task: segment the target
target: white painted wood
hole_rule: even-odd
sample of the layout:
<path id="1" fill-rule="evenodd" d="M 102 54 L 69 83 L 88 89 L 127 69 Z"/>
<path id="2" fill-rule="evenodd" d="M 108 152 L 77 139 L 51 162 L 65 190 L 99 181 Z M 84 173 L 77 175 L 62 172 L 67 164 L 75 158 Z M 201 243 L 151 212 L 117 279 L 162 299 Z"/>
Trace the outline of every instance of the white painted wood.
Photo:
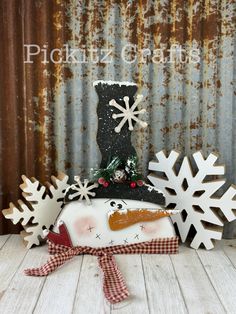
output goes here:
<path id="1" fill-rule="evenodd" d="M 197 250 L 197 253 L 216 291 L 221 302 L 226 310 L 227 313 L 235 313 L 236 305 L 236 299 L 235 295 L 236 287 L 236 270 L 229 259 L 225 254 L 220 248 L 216 248 L 209 252 L 202 249 Z"/>
<path id="2" fill-rule="evenodd" d="M 143 274 L 142 261 L 140 255 L 116 255 L 115 258 L 118 266 L 120 270 L 123 275 L 128 288 L 131 295 L 127 299 L 122 302 L 115 304 L 111 306 L 113 314 L 127 314 L 140 313 L 144 314 L 149 313 L 147 298 L 144 279 Z"/>
<path id="3" fill-rule="evenodd" d="M 142 264 L 139 255 L 124 255 L 116 256 L 117 263 L 125 279 L 132 296 L 122 303 L 110 306 L 104 298 L 102 288 L 102 274 L 98 266 L 96 257 L 85 256 L 82 268 L 81 261 L 83 257 L 76 257 L 47 277 L 28 277 L 23 274 L 24 268 L 41 266 L 48 258 L 47 246 L 32 249 L 27 251 L 18 235 L 11 235 L 0 251 L 0 314 L 55 313 L 63 314 L 72 313 L 100 314 L 109 313 L 115 314 L 138 313 L 146 314 L 183 313 L 231 313 L 235 313 L 236 303 L 235 293 L 236 289 L 236 240 L 226 240 L 219 242 L 214 250 L 210 251 L 201 250 L 195 251 L 186 247 L 180 246 L 180 255 L 142 255 Z M 144 274 L 142 270 L 143 264 Z"/>
<path id="4" fill-rule="evenodd" d="M 188 312 L 192 314 L 207 313 L 221 314 L 224 313 L 224 309 L 216 293 L 214 288 L 209 280 L 204 268 L 201 263 L 195 250 L 187 248 L 186 246 L 181 246 L 179 254 L 175 255 L 170 255 L 181 290 L 184 297 Z"/>
<path id="5" fill-rule="evenodd" d="M 81 271 L 80 278 L 77 289 L 74 304 L 73 313 L 76 314 L 80 313 L 93 314 L 105 314 L 110 313 L 110 305 L 105 299 L 103 294 L 102 283 L 102 273 L 99 268 L 97 260 L 97 257 L 94 256 L 84 255 Z"/>
<path id="6" fill-rule="evenodd" d="M 48 253 L 47 252 L 47 246 L 41 247 L 29 250 L 18 270 L 11 282 L 7 290 L 4 294 L 1 299 L 0 306 L 0 313 L 3 314 L 30 314 L 32 313 L 39 296 L 41 290 L 46 279 L 45 277 L 36 277 L 26 276 L 23 271 L 28 268 L 37 267 L 41 265 L 46 261 Z"/>
<path id="7" fill-rule="evenodd" d="M 19 235 L 12 235 L 0 251 L 0 296 L 4 294 L 10 283 L 12 279 L 12 278 L 19 267 L 27 252 L 27 250 L 22 242 L 22 241 Z"/>
<path id="8" fill-rule="evenodd" d="M 219 246 L 225 253 L 231 261 L 235 268 L 236 268 L 236 239 L 232 239 L 234 240 L 222 240 L 220 246 Z"/>
<path id="9" fill-rule="evenodd" d="M 150 313 L 155 314 L 170 314 L 187 313 L 186 307 L 179 286 L 172 264 L 169 255 L 142 255 L 144 275 L 148 300 L 149 305 Z"/>
<path id="10" fill-rule="evenodd" d="M 131 209 L 139 209 L 144 208 L 148 210 L 151 209 L 162 210 L 161 206 L 148 202 L 143 202 L 135 200 L 128 200 L 114 199 L 110 200 L 105 198 L 94 198 L 91 205 L 88 205 L 85 200 L 71 202 L 66 205 L 61 212 L 58 218 L 58 222 L 54 227 L 54 232 L 59 232 L 59 225 L 62 221 L 66 226 L 70 235 L 71 240 L 74 246 L 80 246 L 103 247 L 143 242 L 152 240 L 153 238 L 166 237 L 171 237 L 175 236 L 175 230 L 172 222 L 169 217 L 164 217 L 153 221 L 136 223 L 129 226 L 123 229 L 112 231 L 109 225 L 109 215 L 118 209 L 116 205 L 120 205 L 124 211 Z M 111 207 L 111 203 L 115 203 L 115 207 Z"/>
<path id="11" fill-rule="evenodd" d="M 46 183 L 47 186 L 41 185 L 39 181 L 34 178 L 30 179 L 23 175 L 22 175 L 23 184 L 19 185 L 22 190 L 22 196 L 26 201 L 25 203 L 19 199 L 17 207 L 12 203 L 10 203 L 10 208 L 2 210 L 4 217 L 12 220 L 13 224 L 21 223 L 25 230 L 20 232 L 28 249 L 35 245 L 40 245 L 40 238 L 44 238 L 43 231 L 44 226 L 49 229 L 51 225 L 53 225 L 57 217 L 61 210 L 61 206 L 63 202 L 64 192 L 68 186 L 68 176 L 62 173 L 61 173 L 56 177 L 52 176 L 51 178 L 52 184 Z M 33 217 L 32 223 L 30 222 Z"/>
<path id="12" fill-rule="evenodd" d="M 163 151 L 156 153 L 157 161 L 149 162 L 149 169 L 153 171 L 148 177 L 154 186 L 161 189 L 166 194 L 166 205 L 174 204 L 176 209 L 186 212 L 185 218 L 181 213 L 171 217 L 172 221 L 177 225 L 182 242 L 186 241 L 190 229 L 192 224 L 197 232 L 191 243 L 191 247 L 197 249 L 203 244 L 206 249 L 212 249 L 214 245 L 213 239 L 218 240 L 222 239 L 223 225 L 224 223 L 218 214 L 218 208 L 224 215 L 227 221 L 235 221 L 236 217 L 232 209 L 236 207 L 236 201 L 234 197 L 236 194 L 236 188 L 232 185 L 220 198 L 214 195 L 224 184 L 226 180 L 222 179 L 204 181 L 207 177 L 212 175 L 216 176 L 225 174 L 225 168 L 221 165 L 214 165 L 219 157 L 212 153 L 205 159 L 200 151 L 196 152 L 192 156 L 199 170 L 195 174 L 189 157 L 185 156 L 183 160 L 178 173 L 176 175 L 175 167 L 180 154 L 173 150 L 167 157 Z M 165 179 L 160 173 L 165 173 Z M 204 222 L 210 223 L 210 226 L 203 223 Z"/>
<path id="13" fill-rule="evenodd" d="M 34 313 L 44 313 L 56 314 L 61 313 L 66 314 L 72 313 L 74 299 L 79 279 L 82 262 L 83 256 L 76 256 L 62 267 L 54 272 L 47 277 L 35 308 Z"/>
<path id="14" fill-rule="evenodd" d="M 10 235 L 0 235 L 0 250 L 2 248 L 10 237 Z"/>

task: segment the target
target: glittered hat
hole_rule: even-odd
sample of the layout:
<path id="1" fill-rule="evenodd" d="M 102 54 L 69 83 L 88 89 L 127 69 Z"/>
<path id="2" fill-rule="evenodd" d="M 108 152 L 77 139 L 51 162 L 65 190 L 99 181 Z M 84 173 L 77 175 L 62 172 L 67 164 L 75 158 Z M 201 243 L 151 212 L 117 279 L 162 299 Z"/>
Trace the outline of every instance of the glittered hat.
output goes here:
<path id="1" fill-rule="evenodd" d="M 137 86 L 135 83 L 110 81 L 97 81 L 92 85 L 95 87 L 98 97 L 97 113 L 98 119 L 97 141 L 102 157 L 100 168 L 92 170 L 92 181 L 97 183 L 91 185 L 91 190 L 90 195 L 96 198 L 121 199 L 129 199 L 149 202 L 161 205 L 165 205 L 165 198 L 162 192 L 146 183 L 142 176 L 137 169 L 137 157 L 135 149 L 132 145 L 131 140 L 131 133 L 136 123 L 143 128 L 147 126 L 147 123 L 141 119 L 145 109 L 138 110 L 138 106 L 142 100 L 143 95 L 135 95 L 137 91 Z M 81 199 L 81 190 L 82 186 L 81 182 L 77 182 L 68 189 L 65 195 L 65 203 L 72 201 Z M 89 187 L 89 181 L 85 182 Z"/>

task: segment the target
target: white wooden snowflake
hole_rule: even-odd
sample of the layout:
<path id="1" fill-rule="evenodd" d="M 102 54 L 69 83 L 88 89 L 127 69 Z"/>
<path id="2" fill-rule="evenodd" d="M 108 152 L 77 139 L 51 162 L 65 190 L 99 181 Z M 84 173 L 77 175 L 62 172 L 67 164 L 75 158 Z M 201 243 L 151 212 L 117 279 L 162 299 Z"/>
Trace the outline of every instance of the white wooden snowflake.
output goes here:
<path id="1" fill-rule="evenodd" d="M 210 249 L 214 247 L 212 239 L 220 240 L 222 236 L 224 221 L 232 221 L 236 219 L 235 211 L 236 207 L 236 188 L 231 185 L 223 195 L 218 193 L 220 188 L 222 188 L 226 181 L 222 178 L 214 179 L 217 177 L 224 174 L 225 170 L 224 166 L 220 166 L 214 165 L 218 158 L 214 153 L 210 154 L 205 160 L 201 152 L 194 153 L 192 157 L 197 167 L 196 172 L 192 165 L 189 158 L 185 156 L 178 172 L 175 170 L 176 163 L 179 157 L 179 153 L 175 151 L 171 151 L 170 155 L 166 156 L 162 150 L 156 154 L 157 160 L 149 163 L 149 169 L 155 171 L 148 176 L 149 180 L 157 187 L 164 191 L 166 196 L 166 206 L 181 210 L 181 214 L 176 215 L 171 218 L 178 228 L 182 242 L 186 240 L 192 225 L 195 230 L 195 234 L 191 243 L 191 247 L 197 249 L 202 243 L 206 249 Z M 211 176 L 215 176 L 213 180 Z"/>
<path id="2" fill-rule="evenodd" d="M 47 188 L 34 178 L 30 179 L 25 176 L 22 176 L 23 184 L 19 185 L 22 190 L 22 195 L 25 200 L 26 201 L 18 200 L 18 207 L 11 203 L 10 204 L 10 208 L 3 210 L 3 214 L 7 219 L 11 219 L 14 224 L 21 223 L 24 229 L 21 234 L 28 249 L 35 245 L 39 245 L 42 238 L 44 238 L 43 229 L 45 228 L 49 229 L 54 223 L 61 210 L 61 205 L 62 207 L 65 192 L 68 186 L 68 176 L 62 173 L 56 177 L 52 176 L 51 180 L 53 184 L 47 184 Z"/>
<path id="3" fill-rule="evenodd" d="M 72 185 L 67 189 L 66 193 L 70 191 L 68 190 L 73 190 L 73 193 L 69 193 L 68 198 L 70 200 L 72 200 L 78 197 L 79 196 L 78 200 L 80 201 L 84 199 L 86 200 L 87 204 L 91 204 L 91 202 L 89 196 L 90 196 L 94 197 L 96 194 L 97 193 L 90 191 L 98 187 L 98 183 L 94 183 L 91 185 L 89 185 L 89 180 L 85 179 L 83 183 L 82 183 L 80 178 L 79 176 L 75 176 L 74 179 L 76 182 L 77 183 Z M 75 191 L 77 192 L 74 192 Z"/>
<path id="4" fill-rule="evenodd" d="M 135 111 L 138 105 L 142 100 L 143 99 L 143 95 L 137 95 L 137 97 L 131 108 L 129 102 L 129 97 L 125 96 L 123 99 L 125 103 L 125 108 L 120 105 L 113 99 L 109 102 L 109 105 L 114 107 L 121 111 L 121 113 L 115 114 L 112 115 L 112 118 L 116 120 L 118 118 L 122 118 L 118 126 L 115 129 L 115 133 L 119 133 L 126 122 L 128 121 L 129 130 L 131 131 L 133 130 L 133 126 L 132 121 L 133 120 L 139 124 L 144 128 L 147 127 L 147 123 L 141 120 L 136 117 L 137 115 L 145 113 L 146 111 L 147 110 L 143 109 Z"/>

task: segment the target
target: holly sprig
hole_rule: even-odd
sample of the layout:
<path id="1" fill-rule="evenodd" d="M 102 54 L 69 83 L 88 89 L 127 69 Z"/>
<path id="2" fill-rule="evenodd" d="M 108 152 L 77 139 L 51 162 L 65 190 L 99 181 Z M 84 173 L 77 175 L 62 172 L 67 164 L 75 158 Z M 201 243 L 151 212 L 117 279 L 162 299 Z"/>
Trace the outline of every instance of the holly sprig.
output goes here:
<path id="1" fill-rule="evenodd" d="M 93 171 L 92 175 L 94 180 L 99 180 L 100 178 L 104 178 L 105 181 L 110 181 L 111 179 L 111 178 L 118 167 L 120 164 L 121 166 L 121 161 L 119 157 L 115 156 L 117 157 L 113 157 L 111 161 L 109 161 L 106 168 L 102 168 L 93 170 Z"/>
<path id="2" fill-rule="evenodd" d="M 117 156 L 113 157 L 108 163 L 106 168 L 104 168 L 96 169 L 92 171 L 92 175 L 93 181 L 99 181 L 97 182 L 105 187 L 109 187 L 109 182 L 112 182 L 112 178 L 115 172 L 118 168 L 124 169 L 127 175 L 127 179 L 126 183 L 130 183 L 130 187 L 134 189 L 137 185 L 142 187 L 143 183 L 143 178 L 141 174 L 139 173 L 138 168 L 138 159 L 136 155 L 135 155 L 128 157 L 126 161 L 124 162 Z"/>
<path id="3" fill-rule="evenodd" d="M 127 162 L 126 160 L 125 170 L 128 175 L 128 179 L 131 181 L 136 182 L 143 179 L 141 174 L 138 171 L 138 157 L 135 155 L 128 157 Z"/>

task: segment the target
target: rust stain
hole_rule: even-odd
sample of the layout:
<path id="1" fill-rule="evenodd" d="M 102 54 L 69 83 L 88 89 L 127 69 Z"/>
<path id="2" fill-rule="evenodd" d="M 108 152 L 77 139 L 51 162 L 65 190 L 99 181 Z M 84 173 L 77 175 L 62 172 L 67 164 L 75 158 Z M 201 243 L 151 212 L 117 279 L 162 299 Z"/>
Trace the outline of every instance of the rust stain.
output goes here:
<path id="1" fill-rule="evenodd" d="M 190 0 L 156 1 L 140 0 L 136 1 L 114 0 L 105 1 L 39 0 L 35 1 L 0 1 L 0 34 L 3 42 L 9 42 L 1 48 L 0 56 L 3 66 L 0 76 L 2 84 L 0 88 L 2 125 L 2 176 L 4 180 L 2 189 L 1 208 L 7 207 L 9 201 L 16 201 L 20 174 L 24 173 L 28 176 L 35 176 L 42 181 L 57 171 L 58 152 L 55 140 L 57 128 L 61 128 L 56 116 L 56 106 L 64 106 L 66 118 L 67 110 L 73 110 L 74 98 L 66 84 L 73 81 L 89 86 L 91 80 L 99 75 L 112 75 L 121 77 L 125 66 L 121 63 L 118 48 L 127 43 L 136 45 L 138 50 L 149 47 L 153 49 L 162 48 L 169 49 L 171 44 L 201 47 L 201 62 L 190 69 L 185 65 L 165 66 L 161 69 L 148 59 L 146 63 L 133 64 L 131 68 L 132 79 L 145 89 L 148 98 L 149 94 L 155 94 L 148 110 L 160 113 L 160 118 L 156 125 L 146 130 L 135 130 L 139 150 L 144 164 L 148 155 L 143 156 L 144 147 L 149 146 L 150 154 L 154 154 L 155 150 L 161 149 L 167 144 L 174 148 L 184 150 L 188 144 L 191 150 L 204 148 L 215 150 L 212 140 L 203 138 L 202 132 L 207 129 L 218 130 L 217 119 L 217 97 L 224 100 L 227 96 L 226 90 L 218 71 L 218 64 L 224 57 L 233 58 L 233 52 L 229 43 L 235 34 L 236 16 L 233 7 L 235 0 L 221 1 L 198 1 Z M 114 58 L 116 62 L 113 67 L 100 62 L 93 66 L 69 66 L 65 64 L 56 64 L 51 62 L 43 64 L 40 57 L 35 58 L 34 64 L 23 64 L 24 53 L 22 43 L 37 43 L 41 48 L 45 45 L 49 51 L 55 48 L 61 49 L 64 43 L 78 47 L 109 48 L 114 51 Z M 66 138 L 65 143 L 60 143 L 66 150 L 74 152 L 69 135 L 74 135 L 70 128 L 70 122 L 66 122 L 65 127 Z M 64 169 L 78 169 L 85 172 L 82 165 L 70 160 L 70 154 L 65 154 Z M 88 92 L 85 99 L 80 95 L 76 94 L 78 101 L 78 108 L 94 100 Z M 189 101 L 192 90 L 200 98 L 196 100 L 197 110 Z M 160 134 L 159 144 L 164 146 L 158 148 L 156 143 L 150 143 L 156 132 Z M 77 130 L 85 134 L 89 133 L 89 126 L 83 123 Z M 89 151 L 90 142 L 82 145 L 81 154 Z M 195 116 L 182 117 L 189 108 L 193 110 Z M 66 94 L 65 99 L 60 99 L 64 87 Z M 176 90 L 172 89 L 176 73 Z M 192 139 L 186 144 L 186 133 Z M 179 116 L 175 118 L 174 109 L 178 111 Z M 169 56 L 165 49 L 164 57 Z"/>
<path id="2" fill-rule="evenodd" d="M 216 82 L 216 84 L 217 88 L 221 88 L 221 80 L 219 78 Z"/>

